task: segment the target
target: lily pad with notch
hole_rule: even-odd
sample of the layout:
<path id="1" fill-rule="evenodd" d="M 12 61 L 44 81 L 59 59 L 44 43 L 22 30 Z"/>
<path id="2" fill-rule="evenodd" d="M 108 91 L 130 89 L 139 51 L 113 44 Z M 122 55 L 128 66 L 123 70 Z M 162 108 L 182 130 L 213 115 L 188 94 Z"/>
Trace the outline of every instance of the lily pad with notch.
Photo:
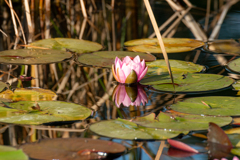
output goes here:
<path id="1" fill-rule="evenodd" d="M 92 112 L 93 111 L 83 106 L 77 104 L 59 101 L 37 101 L 39 102 L 33 101 L 20 101 L 18 102 L 9 103 L 3 102 L 3 106 L 0 106 L 0 122 L 9 123 L 20 124 L 24 124 L 35 125 L 53 122 L 54 122 L 77 121 L 86 119 L 86 118 L 90 116 Z"/>
<path id="2" fill-rule="evenodd" d="M 129 56 L 133 58 L 137 56 L 138 54 L 140 57 L 140 59 L 144 59 L 146 62 L 150 62 L 156 60 L 155 56 L 152 56 L 154 55 L 138 52 L 120 51 L 98 51 L 100 52 L 95 52 L 87 54 L 83 54 L 78 57 L 76 61 L 83 65 L 91 66 L 96 67 L 107 68 L 111 68 L 114 63 L 115 58 L 117 57 L 121 59 L 127 56 Z"/>
<path id="3" fill-rule="evenodd" d="M 177 60 L 169 60 L 169 62 L 171 66 L 172 73 L 178 73 L 185 74 L 190 73 L 201 72 L 205 70 L 206 69 L 205 66 L 200 65 L 189 62 Z M 152 62 L 148 62 L 145 64 L 149 67 L 148 68 L 147 76 L 157 75 L 168 74 L 168 70 L 167 67 L 165 60 L 157 60 Z"/>
<path id="4" fill-rule="evenodd" d="M 8 146 L 0 145 L 0 159 L 3 160 L 28 160 L 28 156 L 21 150 L 23 149 L 17 149 L 13 147 Z"/>
<path id="5" fill-rule="evenodd" d="M 188 114 L 173 112 L 172 113 L 166 112 L 160 112 L 158 116 L 155 119 L 155 115 L 156 114 L 152 113 L 144 117 L 137 117 L 131 121 L 141 126 L 146 127 L 153 128 L 170 130 L 175 131 L 185 131 L 200 130 L 204 130 L 208 129 L 208 126 L 209 122 L 213 122 L 219 125 L 219 126 L 223 126 L 227 125 L 231 123 L 232 119 L 231 117 L 211 116 L 205 116 Z"/>
<path id="6" fill-rule="evenodd" d="M 34 46 L 37 47 L 47 48 L 56 50 L 60 50 L 64 51 L 68 50 L 72 52 L 79 53 L 79 54 L 84 53 L 90 52 L 97 51 L 101 49 L 102 49 L 102 45 L 101 45 L 98 43 L 85 40 L 76 39 L 68 38 L 51 38 L 49 39 L 45 39 L 34 42 L 28 46 L 34 48 Z"/>
<path id="7" fill-rule="evenodd" d="M 191 51 L 204 45 L 204 42 L 198 41 L 198 40 L 183 38 L 163 38 L 163 40 L 165 47 L 167 53 L 175 53 Z M 131 40 L 124 43 L 124 44 L 129 51 L 141 52 L 158 53 L 162 53 L 162 51 L 159 45 L 157 38 L 149 38 L 145 39 L 141 39 Z"/>
<path id="8" fill-rule="evenodd" d="M 56 50 L 46 49 L 18 49 L 16 50 L 9 50 L 1 51 L 0 54 L 0 63 L 9 64 L 20 64 L 29 65 L 42 64 L 46 64 L 60 62 L 67 60 L 70 60 L 68 59 L 72 58 L 72 54 L 69 52 Z"/>
<path id="9" fill-rule="evenodd" d="M 122 154 L 126 151 L 126 148 L 122 145 L 114 142 L 102 140 L 86 138 L 57 138 L 53 139 L 44 139 L 34 143 L 28 143 L 21 146 L 20 147 L 30 158 L 37 159 L 69 159 L 73 160 L 82 159 L 111 159 L 116 158 Z"/>
<path id="10" fill-rule="evenodd" d="M 8 89 L 0 93 L 0 98 L 3 98 L 8 99 L 14 101 L 47 101 L 54 100 L 57 95 L 52 91 L 47 89 L 37 88 L 17 88 L 13 91 Z"/>
<path id="11" fill-rule="evenodd" d="M 90 126 L 90 130 L 99 135 L 107 137 L 122 139 L 137 140 L 148 140 L 161 139 L 165 139 L 172 138 L 177 136 L 181 133 L 187 134 L 189 132 L 176 131 L 172 131 L 161 129 L 150 128 L 139 126 L 135 123 L 131 122 L 131 121 L 118 118 L 119 119 L 112 120 L 108 120 L 95 123 L 91 125 Z"/>
<path id="12" fill-rule="evenodd" d="M 207 97 L 196 97 L 187 99 L 182 102 L 179 102 L 175 104 L 171 105 L 171 109 L 175 110 L 176 111 L 191 114 L 211 115 L 220 116 L 239 116 L 240 114 L 240 97 L 219 96 L 209 96 Z"/>
<path id="13" fill-rule="evenodd" d="M 191 94 L 197 94 L 204 93 L 213 92 L 226 89 L 230 87 L 234 80 L 228 77 L 220 75 L 212 74 L 202 74 L 192 73 L 188 73 L 186 74 L 173 74 L 174 80 L 175 89 L 176 93 Z M 168 92 L 173 93 L 174 91 L 173 85 L 171 82 L 170 76 L 165 74 L 166 75 L 161 75 L 153 76 L 146 78 L 143 79 L 139 82 L 143 85 L 151 85 L 153 89 L 162 92 Z"/>
<path id="14" fill-rule="evenodd" d="M 204 45 L 203 49 L 208 52 L 212 53 L 225 54 L 236 55 L 240 55 L 240 45 L 239 40 L 229 39 L 225 39 L 221 40 L 215 40 Z"/>
<path id="15" fill-rule="evenodd" d="M 239 58 L 237 59 L 236 59 L 232 61 L 230 61 L 227 65 L 227 69 L 228 69 L 232 72 L 239 74 L 240 74 L 240 58 Z"/>

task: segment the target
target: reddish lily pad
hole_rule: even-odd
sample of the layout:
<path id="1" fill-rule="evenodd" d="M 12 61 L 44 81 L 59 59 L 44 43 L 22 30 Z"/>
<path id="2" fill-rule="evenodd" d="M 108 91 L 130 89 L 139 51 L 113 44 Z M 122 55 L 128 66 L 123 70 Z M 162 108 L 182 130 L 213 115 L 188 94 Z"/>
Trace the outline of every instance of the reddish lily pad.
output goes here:
<path id="1" fill-rule="evenodd" d="M 197 74 L 189 73 L 184 75 L 180 74 L 173 74 L 174 81 L 175 85 L 175 92 L 179 93 L 192 94 L 197 94 L 201 93 L 212 92 L 220 90 L 227 89 L 234 81 L 233 79 L 221 75 L 211 74 Z M 153 76 L 146 78 L 143 79 L 139 82 L 143 85 L 150 85 L 156 90 L 164 92 L 174 92 L 174 89 L 169 75 L 156 75 L 158 76 Z"/>
<path id="2" fill-rule="evenodd" d="M 185 52 L 193 50 L 200 47 L 204 45 L 204 42 L 198 41 L 198 40 L 183 38 L 163 38 L 163 40 L 165 47 L 167 53 L 172 53 Z M 124 43 L 124 44 L 129 51 L 141 52 L 158 53 L 162 53 L 160 46 L 159 46 L 157 38 L 153 38 L 149 39 L 141 39 L 131 40 Z"/>
<path id="3" fill-rule="evenodd" d="M 237 41 L 233 39 L 226 39 L 224 40 L 216 40 L 212 42 L 208 42 L 204 47 L 205 50 L 216 53 L 230 54 L 233 55 L 240 55 L 240 43 Z"/>
<path id="4" fill-rule="evenodd" d="M 114 63 L 115 58 L 117 57 L 121 59 L 127 56 L 129 56 L 133 58 L 139 55 L 141 60 L 143 59 L 147 62 L 150 62 L 155 60 L 156 59 L 154 55 L 143 53 L 138 52 L 120 51 L 99 51 L 101 52 L 96 52 L 88 54 L 83 54 L 78 57 L 77 61 L 81 64 L 87 65 L 95 67 L 110 68 L 111 68 Z"/>
<path id="5" fill-rule="evenodd" d="M 19 49 L 15 50 L 11 50 L 1 51 L 0 54 L 0 63 L 11 64 L 24 64 L 29 65 L 40 64 L 44 64 L 60 62 L 66 60 L 70 59 L 72 56 L 72 54 L 70 52 L 62 51 L 47 49 Z"/>
<path id="6" fill-rule="evenodd" d="M 78 54 L 90 52 L 97 51 L 101 49 L 102 49 L 102 45 L 98 44 L 98 43 L 85 40 L 76 39 L 66 38 L 51 38 L 49 39 L 45 39 L 34 42 L 30 44 L 30 47 L 33 46 L 47 48 L 56 50 L 60 50 L 64 51 L 69 50 L 73 52 L 80 53 Z"/>
<path id="7" fill-rule="evenodd" d="M 37 159 L 67 159 L 72 160 L 87 159 L 106 159 L 104 158 L 110 159 L 115 158 L 119 156 L 125 152 L 126 148 L 122 145 L 114 142 L 94 139 L 84 138 L 69 138 L 65 139 L 61 138 L 57 138 L 53 139 L 45 139 L 38 142 L 25 144 L 20 147 L 30 158 Z"/>

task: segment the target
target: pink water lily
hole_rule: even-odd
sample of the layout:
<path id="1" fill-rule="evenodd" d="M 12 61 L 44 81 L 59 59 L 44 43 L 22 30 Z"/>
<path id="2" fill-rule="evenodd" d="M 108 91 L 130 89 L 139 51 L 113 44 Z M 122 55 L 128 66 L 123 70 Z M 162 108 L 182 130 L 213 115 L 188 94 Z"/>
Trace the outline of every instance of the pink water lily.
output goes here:
<path id="1" fill-rule="evenodd" d="M 118 84 L 114 90 L 114 91 L 112 96 L 114 100 L 117 107 L 121 107 L 120 106 L 122 103 L 125 107 L 132 106 L 136 106 L 145 105 L 148 101 L 147 95 L 143 88 L 142 89 L 141 85 L 133 86 L 126 86 L 122 84 Z"/>
<path id="2" fill-rule="evenodd" d="M 112 67 L 112 71 L 115 79 L 120 83 L 129 83 L 127 84 L 139 82 L 142 78 L 146 75 L 148 68 L 145 63 L 145 61 L 144 59 L 141 61 L 139 56 L 136 56 L 133 60 L 128 56 L 126 56 L 122 61 L 117 57 L 115 58 L 115 62 L 113 66 Z"/>

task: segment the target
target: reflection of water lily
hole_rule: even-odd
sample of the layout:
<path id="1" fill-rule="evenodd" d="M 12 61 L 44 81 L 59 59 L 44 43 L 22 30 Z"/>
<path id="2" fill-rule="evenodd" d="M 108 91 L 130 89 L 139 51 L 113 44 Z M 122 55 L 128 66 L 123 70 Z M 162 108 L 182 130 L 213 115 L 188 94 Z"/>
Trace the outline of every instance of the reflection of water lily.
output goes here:
<path id="1" fill-rule="evenodd" d="M 138 82 L 146 75 L 148 68 L 147 66 L 146 68 L 145 60 L 143 60 L 141 61 L 139 56 L 136 56 L 132 61 L 131 58 L 128 56 L 126 56 L 122 61 L 117 57 L 115 58 L 115 62 L 113 66 L 112 65 L 112 70 L 114 77 L 117 81 L 121 83 L 125 83 L 129 84 Z"/>
<path id="2" fill-rule="evenodd" d="M 140 106 L 142 102 L 143 106 L 144 105 L 147 103 L 147 96 L 141 85 L 133 86 L 127 86 L 120 84 L 118 84 L 114 90 L 112 98 L 113 97 L 115 99 L 115 103 L 117 107 L 120 107 L 121 103 L 122 104 L 127 107 L 131 105 L 134 106 Z"/>

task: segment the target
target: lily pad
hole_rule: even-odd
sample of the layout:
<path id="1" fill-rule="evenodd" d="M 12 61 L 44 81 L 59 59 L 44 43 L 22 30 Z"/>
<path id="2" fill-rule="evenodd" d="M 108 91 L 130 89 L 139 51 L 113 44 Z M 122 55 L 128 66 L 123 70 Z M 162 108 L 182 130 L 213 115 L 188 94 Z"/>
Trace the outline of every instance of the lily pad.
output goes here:
<path id="1" fill-rule="evenodd" d="M 235 73 L 236 73 L 240 74 L 240 58 L 234 60 L 230 62 L 229 62 L 227 66 L 229 70 Z"/>
<path id="2" fill-rule="evenodd" d="M 98 44 L 98 43 L 85 40 L 76 39 L 66 38 L 49 38 L 51 39 L 46 39 L 37 41 L 30 44 L 30 47 L 33 46 L 41 47 L 46 48 L 57 50 L 61 50 L 64 51 L 69 50 L 73 52 L 80 53 L 85 53 L 90 52 L 97 51 L 101 49 L 102 49 L 102 45 Z"/>
<path id="3" fill-rule="evenodd" d="M 220 126 L 224 126 L 230 123 L 231 123 L 232 119 L 231 117 L 204 116 L 198 115 L 194 115 L 178 113 L 174 112 L 175 113 L 165 113 L 161 112 L 156 118 L 152 118 L 156 116 L 155 115 L 154 113 L 144 117 L 137 117 L 131 121 L 140 125 L 146 127 L 162 129 L 177 131 L 183 131 L 200 130 L 204 130 L 208 129 L 208 123 L 211 122 L 218 124 Z"/>
<path id="4" fill-rule="evenodd" d="M 233 79 L 221 75 L 211 74 L 197 74 L 189 73 L 184 75 L 180 74 L 173 74 L 175 86 L 175 90 L 177 93 L 194 94 L 202 93 L 211 92 L 217 91 L 223 89 L 227 89 L 234 81 Z M 174 92 L 174 89 L 169 75 L 156 75 L 158 76 L 154 76 L 146 78 L 139 82 L 143 85 L 152 85 L 152 87 L 156 90 L 164 92 Z"/>
<path id="5" fill-rule="evenodd" d="M 15 50 L 9 50 L 1 51 L 0 54 L 0 63 L 13 64 L 24 64 L 29 65 L 40 64 L 44 64 L 60 62 L 66 60 L 70 59 L 72 56 L 72 54 L 70 52 L 54 50 L 46 49 L 19 49 Z"/>
<path id="6" fill-rule="evenodd" d="M 183 133 L 180 131 L 172 131 L 161 129 L 148 128 L 139 126 L 135 123 L 131 122 L 130 121 L 118 118 L 118 119 L 113 120 L 103 121 L 96 123 L 95 123 L 90 126 L 90 130 L 94 132 L 99 135 L 114 138 L 124 139 L 141 140 L 160 139 L 166 139 L 175 137 L 181 133 Z M 184 132 L 186 134 L 189 132 Z"/>
<path id="7" fill-rule="evenodd" d="M 14 92 L 11 90 L 6 90 L 0 93 L 0 98 L 3 98 L 8 99 L 14 101 L 46 101 L 53 100 L 57 95 L 53 92 L 51 90 L 39 88 L 16 88 L 14 91 Z"/>
<path id="8" fill-rule="evenodd" d="M 216 53 L 230 54 L 233 55 L 240 55 L 240 46 L 239 42 L 233 39 L 226 39 L 224 40 L 216 40 L 212 42 L 208 42 L 204 47 L 205 50 Z"/>
<path id="9" fill-rule="evenodd" d="M 144 59 L 146 62 L 150 62 L 155 60 L 156 59 L 154 55 L 143 53 L 138 52 L 120 51 L 99 51 L 101 52 L 96 52 L 88 54 L 83 54 L 78 57 L 77 61 L 81 64 L 97 67 L 107 68 L 111 68 L 114 63 L 115 58 L 117 57 L 121 59 L 127 56 L 133 57 L 133 58 L 137 56 L 138 54 L 140 57 L 140 59 Z"/>
<path id="10" fill-rule="evenodd" d="M 171 67 L 172 73 L 180 73 L 184 74 L 191 73 L 200 72 L 206 69 L 205 68 L 205 67 L 201 65 L 195 64 L 191 62 L 182 61 L 178 60 L 169 60 Z M 147 62 L 148 69 L 147 76 L 157 75 L 168 74 L 168 71 L 167 66 L 165 60 L 158 60 L 151 62 Z"/>
<path id="11" fill-rule="evenodd" d="M 0 159 L 3 160 L 28 160 L 28 156 L 20 149 L 19 150 L 13 147 L 0 145 Z"/>
<path id="12" fill-rule="evenodd" d="M 191 51 L 204 45 L 204 42 L 198 41 L 198 40 L 183 38 L 163 38 L 163 40 L 165 47 L 167 53 L 174 53 Z M 157 38 L 152 38 L 150 39 L 141 39 L 131 40 L 124 43 L 124 44 L 129 51 L 141 52 L 158 53 L 162 53 L 162 51 L 158 43 L 158 42 Z"/>
<path id="13" fill-rule="evenodd" d="M 5 83 L 1 81 L 0 82 L 0 91 L 1 93 L 4 89 L 8 88 L 8 85 Z"/>
<path id="14" fill-rule="evenodd" d="M 36 102 L 32 101 L 18 101 L 20 102 L 9 103 L 5 103 L 5 106 L 0 106 L 0 122 L 19 124 L 29 124 L 34 125 L 52 122 L 59 121 L 70 121 L 83 120 L 90 116 L 92 112 L 91 110 L 87 108 L 77 104 L 59 101 L 40 101 Z"/>
<path id="15" fill-rule="evenodd" d="M 86 138 L 57 138 L 53 139 L 44 139 L 34 143 L 25 144 L 20 147 L 30 158 L 37 159 L 66 159 L 70 160 L 89 159 L 103 159 L 107 158 L 111 159 L 115 158 L 125 152 L 126 148 L 122 145 L 114 142 L 94 139 Z"/>
<path id="16" fill-rule="evenodd" d="M 179 102 L 175 104 L 171 105 L 171 109 L 180 112 L 192 114 L 210 115 L 223 116 L 239 116 L 240 114 L 240 97 L 236 97 L 218 96 L 210 96 L 208 97 L 196 97 L 187 99 L 182 102 Z"/>

